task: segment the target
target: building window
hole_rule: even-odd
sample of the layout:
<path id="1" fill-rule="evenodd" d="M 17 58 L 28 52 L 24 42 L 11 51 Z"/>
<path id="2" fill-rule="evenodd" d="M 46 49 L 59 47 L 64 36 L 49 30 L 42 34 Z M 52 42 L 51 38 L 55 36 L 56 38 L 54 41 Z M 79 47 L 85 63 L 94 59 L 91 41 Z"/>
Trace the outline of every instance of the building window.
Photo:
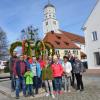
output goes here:
<path id="1" fill-rule="evenodd" d="M 52 16 L 55 18 L 55 15 Z"/>
<path id="2" fill-rule="evenodd" d="M 60 42 L 56 41 L 55 41 L 57 45 L 60 45 Z"/>
<path id="3" fill-rule="evenodd" d="M 59 54 L 59 50 L 56 50 L 55 53 L 57 56 Z"/>
<path id="4" fill-rule="evenodd" d="M 73 54 L 76 54 L 76 50 L 73 50 Z"/>
<path id="5" fill-rule="evenodd" d="M 67 45 L 68 47 L 69 43 L 68 42 L 64 42 L 66 46 Z"/>
<path id="6" fill-rule="evenodd" d="M 51 15 L 48 16 L 51 18 Z"/>
<path id="7" fill-rule="evenodd" d="M 54 22 L 52 23 L 56 25 L 56 21 L 52 21 Z"/>
<path id="8" fill-rule="evenodd" d="M 95 61 L 96 65 L 100 65 L 100 52 L 96 52 L 94 53 Z"/>
<path id="9" fill-rule="evenodd" d="M 64 53 L 66 55 L 68 55 L 68 50 L 65 50 Z"/>
<path id="10" fill-rule="evenodd" d="M 77 56 L 78 54 L 78 49 L 77 51 Z"/>
<path id="11" fill-rule="evenodd" d="M 93 32 L 92 33 L 92 40 L 95 41 L 98 39 L 97 36 L 97 32 L 95 31 Z"/>
<path id="12" fill-rule="evenodd" d="M 47 20 L 47 15 L 46 18 Z"/>
<path id="13" fill-rule="evenodd" d="M 73 54 L 78 55 L 78 50 L 73 50 Z"/>
<path id="14" fill-rule="evenodd" d="M 59 36 L 55 36 L 59 39 L 61 39 L 61 37 Z"/>
<path id="15" fill-rule="evenodd" d="M 46 25 L 48 25 L 48 22 L 46 22 Z"/>

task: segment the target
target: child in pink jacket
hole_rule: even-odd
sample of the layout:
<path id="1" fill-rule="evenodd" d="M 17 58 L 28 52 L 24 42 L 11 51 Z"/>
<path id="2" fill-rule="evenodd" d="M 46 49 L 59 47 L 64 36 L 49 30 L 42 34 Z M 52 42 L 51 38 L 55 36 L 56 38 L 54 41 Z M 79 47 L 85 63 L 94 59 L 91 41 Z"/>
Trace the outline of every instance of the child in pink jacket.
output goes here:
<path id="1" fill-rule="evenodd" d="M 54 64 L 51 65 L 53 66 L 51 66 L 53 74 L 54 80 L 55 94 L 59 93 L 60 95 L 62 93 L 61 89 L 62 83 L 62 79 L 63 69 L 62 65 L 58 63 L 58 60 L 56 56 L 54 58 Z"/>

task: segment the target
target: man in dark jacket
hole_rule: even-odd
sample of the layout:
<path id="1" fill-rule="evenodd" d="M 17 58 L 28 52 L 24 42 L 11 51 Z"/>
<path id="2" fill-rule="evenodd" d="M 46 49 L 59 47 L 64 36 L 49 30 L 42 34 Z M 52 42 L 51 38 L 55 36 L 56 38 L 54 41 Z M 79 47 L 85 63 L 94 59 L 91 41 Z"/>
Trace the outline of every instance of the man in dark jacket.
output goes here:
<path id="1" fill-rule="evenodd" d="M 14 74 L 16 79 L 16 99 L 19 99 L 20 85 L 21 83 L 22 85 L 23 95 L 26 96 L 26 89 L 24 88 L 26 88 L 25 84 L 24 75 L 26 71 L 26 63 L 25 63 L 22 55 L 21 55 L 19 60 L 15 63 L 13 71 Z"/>
<path id="2" fill-rule="evenodd" d="M 15 76 L 13 74 L 13 69 L 14 65 L 18 59 L 16 51 L 14 51 L 12 56 L 11 57 L 9 61 L 9 67 L 10 73 L 11 85 L 11 91 L 13 92 L 15 89 Z"/>
<path id="3" fill-rule="evenodd" d="M 73 66 L 75 59 L 72 55 L 69 55 L 69 62 L 71 63 L 72 67 L 71 75 L 72 73 L 71 80 L 71 84 L 73 88 L 75 85 L 75 73 L 73 71 Z"/>
<path id="4" fill-rule="evenodd" d="M 82 62 L 76 57 L 75 56 L 75 61 L 73 65 L 73 71 L 75 74 L 76 79 L 77 83 L 77 90 L 83 91 L 84 89 L 82 78 L 82 75 L 84 71 L 84 68 Z"/>

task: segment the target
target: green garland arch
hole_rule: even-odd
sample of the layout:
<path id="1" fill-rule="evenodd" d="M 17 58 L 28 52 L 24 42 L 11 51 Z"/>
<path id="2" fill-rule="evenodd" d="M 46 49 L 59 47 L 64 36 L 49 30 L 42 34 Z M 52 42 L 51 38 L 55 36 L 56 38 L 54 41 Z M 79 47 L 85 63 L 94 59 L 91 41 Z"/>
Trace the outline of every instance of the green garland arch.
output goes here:
<path id="1" fill-rule="evenodd" d="M 13 43 L 12 42 L 10 49 L 10 53 L 12 57 L 13 53 L 13 52 L 16 47 L 22 47 L 22 42 L 18 41 Z"/>
<path id="2" fill-rule="evenodd" d="M 35 52 L 35 55 L 38 59 L 39 55 L 42 55 L 43 58 L 46 53 L 47 50 L 49 57 L 51 55 L 52 57 L 55 53 L 54 47 L 51 43 L 38 40 L 35 44 L 36 45 L 32 46 L 30 44 L 30 40 L 25 40 L 25 45 L 27 42 L 27 47 L 26 45 L 24 49 L 26 50 L 22 53 L 25 54 L 26 54 L 31 57 L 32 57 L 32 50 L 36 51 Z M 20 47 L 24 46 L 23 45 L 23 42 L 19 41 L 12 43 L 10 49 L 10 53 L 12 57 L 13 53 L 13 52 L 15 48 L 19 46 Z M 52 50 L 52 51 L 51 52 L 51 50 Z"/>

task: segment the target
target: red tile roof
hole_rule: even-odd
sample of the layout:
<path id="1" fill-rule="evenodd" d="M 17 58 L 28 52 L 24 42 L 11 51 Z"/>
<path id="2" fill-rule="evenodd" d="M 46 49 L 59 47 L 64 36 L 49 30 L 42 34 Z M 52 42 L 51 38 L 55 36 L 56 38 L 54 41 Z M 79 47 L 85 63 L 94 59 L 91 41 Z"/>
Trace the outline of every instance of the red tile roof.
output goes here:
<path id="1" fill-rule="evenodd" d="M 78 35 L 68 32 L 67 32 L 60 30 L 62 34 L 63 32 L 67 38 L 68 37 L 71 41 L 80 43 L 85 44 L 85 38 L 82 36 Z"/>
<path id="2" fill-rule="evenodd" d="M 73 43 L 64 33 L 59 34 L 61 33 L 48 32 L 44 39 L 43 40 L 43 41 L 51 43 L 54 47 L 54 48 L 59 49 L 81 49 Z"/>

